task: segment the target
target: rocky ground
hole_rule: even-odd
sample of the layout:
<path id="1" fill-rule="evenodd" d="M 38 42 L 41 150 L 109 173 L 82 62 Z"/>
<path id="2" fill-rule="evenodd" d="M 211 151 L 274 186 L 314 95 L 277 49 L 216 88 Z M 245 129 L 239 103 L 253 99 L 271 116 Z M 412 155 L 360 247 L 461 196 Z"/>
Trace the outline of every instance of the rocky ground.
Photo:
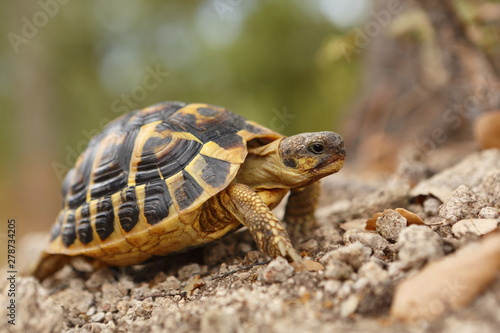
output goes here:
<path id="1" fill-rule="evenodd" d="M 295 246 L 307 260 L 308 271 L 296 269 L 282 258 L 270 261 L 259 252 L 246 232 L 237 233 L 204 248 L 147 265 L 124 269 L 102 268 L 94 271 L 84 263 L 76 261 L 41 284 L 32 278 L 17 278 L 17 315 L 15 327 L 6 323 L 6 293 L 2 291 L 0 331 L 49 332 L 332 332 L 498 332 L 500 327 L 500 236 L 498 229 L 500 218 L 500 150 L 492 149 L 461 156 L 455 152 L 434 152 L 433 159 L 402 164 L 397 173 L 383 178 L 364 178 L 346 168 L 340 173 L 324 180 L 321 206 L 317 214 L 319 226 Z M 22 250 L 25 256 L 33 256 L 27 244 Z"/>

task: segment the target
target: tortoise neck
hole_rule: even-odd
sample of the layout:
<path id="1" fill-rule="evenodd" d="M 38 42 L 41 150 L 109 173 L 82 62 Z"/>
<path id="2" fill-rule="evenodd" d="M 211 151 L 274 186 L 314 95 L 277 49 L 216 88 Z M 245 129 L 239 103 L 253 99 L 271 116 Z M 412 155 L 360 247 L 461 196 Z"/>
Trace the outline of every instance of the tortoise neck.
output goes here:
<path id="1" fill-rule="evenodd" d="M 233 182 L 245 184 L 256 190 L 260 190 L 286 188 L 290 188 L 302 186 L 306 179 L 298 179 L 297 174 L 292 170 L 283 164 L 279 149 L 282 139 L 278 139 L 266 145 L 248 149 L 248 154 L 244 162 L 241 166 Z"/>

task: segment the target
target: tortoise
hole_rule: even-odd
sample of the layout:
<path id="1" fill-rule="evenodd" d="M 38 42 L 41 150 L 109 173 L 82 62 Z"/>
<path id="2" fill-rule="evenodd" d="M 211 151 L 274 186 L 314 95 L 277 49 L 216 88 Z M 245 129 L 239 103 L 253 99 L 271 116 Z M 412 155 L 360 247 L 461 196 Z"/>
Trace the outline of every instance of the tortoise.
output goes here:
<path id="1" fill-rule="evenodd" d="M 343 139 L 334 132 L 305 133 L 287 137 L 246 119 L 222 107 L 207 104 L 164 102 L 123 115 L 108 124 L 101 133 L 91 139 L 88 146 L 65 177 L 62 186 L 63 206 L 50 233 L 50 240 L 32 274 L 41 280 L 57 271 L 73 256 L 83 256 L 95 258 L 108 265 L 125 266 L 141 263 L 154 256 L 162 256 L 183 251 L 214 241 L 242 226 L 246 226 L 261 251 L 272 257 L 282 256 L 302 264 L 302 258 L 294 249 L 289 236 L 282 223 L 271 211 L 290 191 L 284 217 L 293 235 L 298 235 L 314 224 L 314 213 L 319 195 L 319 179 L 339 171 L 343 166 L 345 155 Z"/>

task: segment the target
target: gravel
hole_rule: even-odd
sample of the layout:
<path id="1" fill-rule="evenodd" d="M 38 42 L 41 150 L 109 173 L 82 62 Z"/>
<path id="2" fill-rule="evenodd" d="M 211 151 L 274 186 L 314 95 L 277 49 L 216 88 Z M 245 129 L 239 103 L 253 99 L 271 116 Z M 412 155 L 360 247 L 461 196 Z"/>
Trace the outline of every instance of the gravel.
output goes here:
<path id="1" fill-rule="evenodd" d="M 0 332 L 30 331 L 35 332 L 200 332 L 385 332 L 497 332 L 500 327 L 500 277 L 492 283 L 467 306 L 449 311 L 434 320 L 410 326 L 389 319 L 390 310 L 397 285 L 436 262 L 452 255 L 468 244 L 479 242 L 483 236 L 470 231 L 477 223 L 498 231 L 500 186 L 500 153 L 497 149 L 470 154 L 461 162 L 419 183 L 411 191 L 409 185 L 397 179 L 363 184 L 354 174 L 351 188 L 348 174 L 335 176 L 325 181 L 325 190 L 318 213 L 319 226 L 304 237 L 296 247 L 305 258 L 307 270 L 297 268 L 282 258 L 270 260 L 260 253 L 246 232 L 235 233 L 218 242 L 175 258 L 169 257 L 154 263 L 129 269 L 102 268 L 95 270 L 87 268 L 77 271 L 68 266 L 41 284 L 30 277 L 17 277 L 18 318 L 15 326 L 7 324 L 7 306 L 0 307 Z M 405 208 L 419 215 L 425 225 L 407 225 L 405 218 L 394 210 L 376 219 L 376 231 L 364 230 L 365 222 L 376 213 L 395 208 Z M 0 304 L 7 304 L 5 289 L 0 298 Z M 344 176 L 336 189 L 335 180 Z"/>

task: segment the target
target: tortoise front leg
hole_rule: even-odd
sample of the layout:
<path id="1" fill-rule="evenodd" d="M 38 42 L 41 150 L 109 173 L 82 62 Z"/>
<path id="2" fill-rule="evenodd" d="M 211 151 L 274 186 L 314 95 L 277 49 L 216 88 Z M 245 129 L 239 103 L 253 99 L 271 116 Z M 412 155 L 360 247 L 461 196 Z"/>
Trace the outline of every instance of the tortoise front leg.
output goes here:
<path id="1" fill-rule="evenodd" d="M 277 217 L 270 211 L 268 207 L 255 191 L 246 185 L 240 184 L 232 184 L 224 191 L 227 196 L 223 201 L 230 201 L 226 207 L 229 213 L 247 228 L 261 250 L 266 254 L 274 258 L 278 256 L 286 257 L 298 263 L 303 263 L 301 256 L 296 252 L 284 227 Z"/>
<path id="2" fill-rule="evenodd" d="M 319 202 L 320 188 L 320 183 L 318 181 L 304 188 L 292 189 L 286 206 L 284 219 L 288 225 L 288 229 L 292 239 L 295 241 L 302 235 L 306 234 L 310 229 L 316 225 L 316 222 L 314 214 Z"/>

